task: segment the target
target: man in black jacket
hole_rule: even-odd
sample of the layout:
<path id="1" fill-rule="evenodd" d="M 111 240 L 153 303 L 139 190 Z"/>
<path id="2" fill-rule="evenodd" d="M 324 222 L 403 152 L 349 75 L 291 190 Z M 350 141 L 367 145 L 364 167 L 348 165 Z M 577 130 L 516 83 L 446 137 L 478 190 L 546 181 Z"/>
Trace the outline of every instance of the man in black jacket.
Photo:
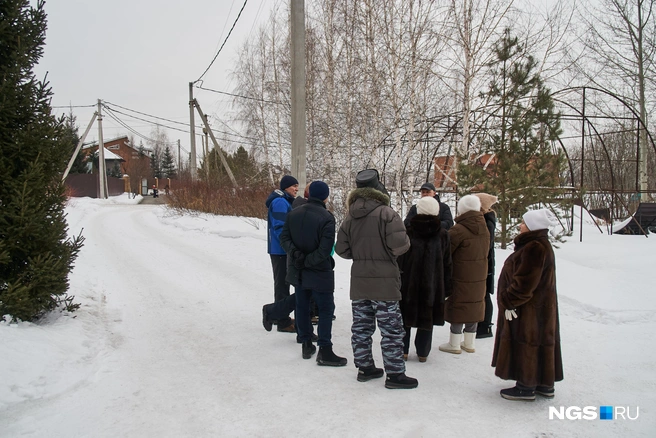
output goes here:
<path id="1" fill-rule="evenodd" d="M 449 230 L 454 224 L 454 223 L 451 211 L 448 205 L 440 201 L 439 196 L 436 192 L 435 186 L 431 183 L 427 183 L 423 184 L 420 189 L 421 197 L 431 196 L 438 202 L 440 209 L 438 217 L 441 223 L 442 229 Z M 410 219 L 417 215 L 417 208 L 414 204 L 410 209 L 403 222 L 407 229 L 410 224 Z"/>
<path id="2" fill-rule="evenodd" d="M 332 319 L 335 307 L 334 300 L 334 261 L 331 254 L 335 239 L 335 218 L 326 208 L 325 204 L 329 195 L 329 187 L 325 182 L 315 181 L 310 185 L 308 203 L 289 212 L 280 237 L 280 242 L 291 261 L 287 274 L 287 281 L 296 287 L 296 327 L 299 339 L 302 343 L 302 357 L 309 360 L 316 350 L 311 340 L 312 328 L 310 317 L 310 297 L 314 297 L 319 311 L 317 364 L 321 365 L 334 366 L 346 366 L 347 359 L 333 354 L 331 341 Z"/>

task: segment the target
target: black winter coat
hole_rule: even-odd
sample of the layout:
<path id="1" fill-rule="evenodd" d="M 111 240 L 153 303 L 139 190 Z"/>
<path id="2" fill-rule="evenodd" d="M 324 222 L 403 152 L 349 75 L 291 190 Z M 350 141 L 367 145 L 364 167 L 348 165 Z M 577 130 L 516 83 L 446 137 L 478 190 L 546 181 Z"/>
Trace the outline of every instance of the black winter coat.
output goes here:
<path id="1" fill-rule="evenodd" d="M 334 292 L 334 261 L 331 254 L 335 240 L 335 220 L 331 212 L 326 209 L 324 202 L 315 198 L 310 198 L 306 204 L 294 209 L 288 214 L 280 237 L 281 245 L 290 259 L 286 280 L 293 285 L 322 292 Z M 300 270 L 296 267 L 296 256 L 301 254 L 304 259 L 303 266 Z"/>
<path id="2" fill-rule="evenodd" d="M 490 236 L 490 246 L 488 254 L 488 277 L 492 275 L 492 280 L 487 282 L 486 289 L 486 293 L 494 294 L 494 283 L 493 279 L 495 272 L 495 246 L 494 242 L 495 238 L 496 222 L 496 215 L 494 211 L 489 211 L 486 213 L 484 213 L 484 217 Z"/>
<path id="3" fill-rule="evenodd" d="M 405 326 L 429 330 L 435 325 L 444 325 L 444 309 L 445 297 L 451 294 L 452 259 L 450 249 L 450 242 L 448 232 L 442 228 L 438 216 L 420 214 L 411 218 L 407 232 L 411 243 L 410 250 L 398 258 L 399 265 L 402 271 L 401 276 L 402 285 L 401 287 L 402 299 L 400 304 Z"/>

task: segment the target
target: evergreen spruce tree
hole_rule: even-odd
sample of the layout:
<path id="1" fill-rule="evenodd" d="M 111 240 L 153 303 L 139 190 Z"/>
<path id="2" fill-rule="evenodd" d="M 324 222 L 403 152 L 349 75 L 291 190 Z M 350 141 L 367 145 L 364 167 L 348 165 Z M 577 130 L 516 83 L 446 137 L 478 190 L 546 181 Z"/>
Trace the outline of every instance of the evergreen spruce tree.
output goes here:
<path id="1" fill-rule="evenodd" d="M 229 181 L 227 173 L 224 168 L 220 157 L 216 149 L 212 149 L 206 156 L 201 163 L 198 170 L 199 177 L 209 183 L 212 184 L 222 185 Z M 231 155 L 226 153 L 222 148 L 221 151 L 230 167 L 232 159 Z"/>
<path id="2" fill-rule="evenodd" d="M 33 8 L 28 0 L 0 0 L 0 173 L 2 180 L 0 187 L 0 315 L 8 314 L 23 320 L 32 320 L 57 306 L 58 301 L 63 300 L 68 288 L 68 277 L 83 241 L 83 237 L 68 239 L 64 212 L 65 196 L 61 178 L 70 157 L 71 145 L 66 136 L 64 119 L 57 120 L 52 114 L 50 103 L 52 93 L 47 83 L 36 80 L 32 69 L 42 55 L 45 41 L 46 21 L 44 2 L 39 0 Z"/>
<path id="3" fill-rule="evenodd" d="M 116 178 L 121 178 L 123 175 L 123 173 L 120 166 L 119 161 L 114 161 L 114 163 L 112 167 L 108 171 L 108 176 Z"/>
<path id="4" fill-rule="evenodd" d="M 71 111 L 66 117 L 65 115 L 64 135 L 69 143 L 71 148 L 68 154 L 69 159 L 74 152 L 80 139 L 79 136 L 78 127 L 76 124 L 76 118 Z M 74 174 L 88 173 L 87 162 L 87 157 L 83 150 L 80 150 L 74 161 L 69 173 Z"/>
<path id="5" fill-rule="evenodd" d="M 464 194 L 473 191 L 482 191 L 497 195 L 499 199 L 496 209 L 501 227 L 500 239 L 502 249 L 515 233 L 511 226 L 519 219 L 529 206 L 538 203 L 550 203 L 560 198 L 560 175 L 564 162 L 563 155 L 552 150 L 552 145 L 560 133 L 560 115 L 556 113 L 550 93 L 536 71 L 537 63 L 533 57 L 527 54 L 517 38 L 512 36 L 507 28 L 495 48 L 496 58 L 491 65 L 492 80 L 489 89 L 484 95 L 492 112 L 485 131 L 485 137 L 478 142 L 478 148 L 459 155 L 458 178 L 459 190 Z M 477 162 L 484 153 L 492 156 L 490 164 Z"/>
<path id="6" fill-rule="evenodd" d="M 162 158 L 161 166 L 161 170 L 163 177 L 168 178 L 175 178 L 176 174 L 175 162 L 173 157 L 169 146 L 166 146 Z"/>
<path id="7" fill-rule="evenodd" d="M 247 152 L 243 146 L 240 146 L 235 152 L 232 157 L 231 169 L 234 173 L 235 177 L 241 184 L 245 184 L 247 185 L 257 179 L 258 173 L 258 168 L 254 158 Z"/>
<path id="8" fill-rule="evenodd" d="M 151 154 L 150 159 L 150 164 L 153 178 L 163 178 L 162 163 L 162 153 L 160 145 L 155 145 Z"/>

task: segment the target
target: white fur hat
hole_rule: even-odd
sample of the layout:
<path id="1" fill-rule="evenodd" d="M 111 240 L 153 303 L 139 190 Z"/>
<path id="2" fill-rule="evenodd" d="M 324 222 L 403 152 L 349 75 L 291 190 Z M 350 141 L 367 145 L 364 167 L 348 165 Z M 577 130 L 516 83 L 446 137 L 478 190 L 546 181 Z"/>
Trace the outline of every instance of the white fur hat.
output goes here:
<path id="1" fill-rule="evenodd" d="M 558 224 L 557 220 L 553 213 L 547 209 L 539 209 L 537 210 L 533 210 L 526 212 L 523 216 L 524 222 L 530 231 L 540 230 L 543 229 L 547 229 Z"/>
<path id="2" fill-rule="evenodd" d="M 434 198 L 429 196 L 421 197 L 417 202 L 417 213 L 420 214 L 439 216 L 440 208 L 439 203 Z"/>
<path id="3" fill-rule="evenodd" d="M 470 211 L 480 211 L 481 207 L 481 203 L 480 199 L 476 196 L 472 195 L 466 195 L 461 198 L 458 202 L 458 214 L 460 215 Z"/>

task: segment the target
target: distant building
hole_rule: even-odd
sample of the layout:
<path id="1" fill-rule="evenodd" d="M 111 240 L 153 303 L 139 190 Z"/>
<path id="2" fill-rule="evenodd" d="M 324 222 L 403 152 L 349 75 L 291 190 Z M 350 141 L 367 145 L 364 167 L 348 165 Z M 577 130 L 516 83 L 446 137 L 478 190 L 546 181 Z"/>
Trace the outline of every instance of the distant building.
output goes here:
<path id="1" fill-rule="evenodd" d="M 457 157 L 451 156 L 440 156 L 434 158 L 434 185 L 438 191 L 455 191 L 457 186 L 455 159 Z M 497 162 L 495 155 L 486 153 L 476 157 L 471 157 L 475 159 L 475 163 L 490 172 L 492 172 Z"/>
<path id="2" fill-rule="evenodd" d="M 135 161 L 139 162 L 143 161 L 147 165 L 146 168 L 150 168 L 150 158 L 151 150 L 145 147 L 143 156 L 139 153 L 139 149 L 134 147 L 129 140 L 127 136 L 122 136 L 112 139 L 103 142 L 105 149 L 110 152 L 112 158 L 108 158 L 108 154 L 105 152 L 105 161 L 108 169 L 111 169 L 117 159 L 116 155 L 121 159 L 120 164 L 121 171 L 124 175 L 130 173 L 130 169 L 143 166 L 136 165 Z M 83 150 L 88 154 L 95 152 L 98 148 L 98 142 L 94 142 L 83 146 Z"/>

